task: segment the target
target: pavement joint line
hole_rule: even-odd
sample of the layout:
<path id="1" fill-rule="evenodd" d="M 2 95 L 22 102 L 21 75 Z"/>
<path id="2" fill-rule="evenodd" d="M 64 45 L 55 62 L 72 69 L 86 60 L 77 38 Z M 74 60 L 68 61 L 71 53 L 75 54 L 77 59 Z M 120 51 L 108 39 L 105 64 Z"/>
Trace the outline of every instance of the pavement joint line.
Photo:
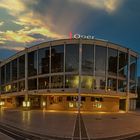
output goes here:
<path id="1" fill-rule="evenodd" d="M 88 133 L 87 128 L 84 122 L 84 119 L 83 121 L 86 131 L 86 135 L 87 133 L 88 140 L 90 140 L 89 134 Z M 82 113 L 81 116 L 82 118 Z"/>
<path id="2" fill-rule="evenodd" d="M 73 130 L 72 139 L 73 140 L 75 131 L 76 124 L 77 120 L 77 115 L 78 115 L 77 113 L 76 117 Z"/>
<path id="3" fill-rule="evenodd" d="M 81 119 L 80 112 L 78 113 L 78 117 L 79 121 L 78 119 L 79 125 L 79 132 L 80 140 L 81 140 L 82 136 L 81 138 Z"/>

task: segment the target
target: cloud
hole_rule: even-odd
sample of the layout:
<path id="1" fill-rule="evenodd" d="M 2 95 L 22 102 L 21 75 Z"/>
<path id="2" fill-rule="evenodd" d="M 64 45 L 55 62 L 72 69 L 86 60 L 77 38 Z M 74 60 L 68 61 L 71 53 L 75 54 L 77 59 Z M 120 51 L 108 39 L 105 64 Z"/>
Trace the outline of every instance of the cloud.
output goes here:
<path id="1" fill-rule="evenodd" d="M 94 8 L 97 8 L 105 10 L 108 12 L 112 12 L 116 10 L 117 10 L 118 6 L 120 5 L 122 1 L 120 0 L 70 0 L 68 1 L 75 2 L 82 3 Z"/>
<path id="2" fill-rule="evenodd" d="M 0 7 L 5 9 L 9 11 L 10 11 L 9 14 L 14 15 L 16 15 L 20 13 L 18 12 L 22 12 L 26 10 L 26 7 L 25 7 L 23 2 L 20 0 L 1 0 L 0 3 Z"/>
<path id="3" fill-rule="evenodd" d="M 2 20 L 0 23 L 0 25 L 1 27 L 4 23 Z"/>
<path id="4" fill-rule="evenodd" d="M 3 49 L 19 52 L 17 51 L 21 51 L 25 49 L 25 47 L 16 46 L 18 47 L 12 46 L 1 46 L 1 49 Z"/>
<path id="5" fill-rule="evenodd" d="M 11 31 L 7 31 L 5 32 L 0 32 L 0 37 L 1 35 L 3 39 L 4 38 L 5 41 L 13 41 L 23 43 L 28 43 L 36 40 L 32 37 L 31 37 L 28 35 L 24 33 L 20 33 L 20 31 L 18 32 Z"/>

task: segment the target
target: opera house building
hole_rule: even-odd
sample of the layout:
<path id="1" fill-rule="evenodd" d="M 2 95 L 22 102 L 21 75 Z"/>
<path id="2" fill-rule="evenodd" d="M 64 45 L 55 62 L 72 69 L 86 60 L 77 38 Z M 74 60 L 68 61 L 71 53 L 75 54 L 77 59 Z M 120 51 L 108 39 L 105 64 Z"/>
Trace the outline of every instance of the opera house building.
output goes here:
<path id="1" fill-rule="evenodd" d="M 80 104 L 80 110 L 92 112 L 96 111 L 113 112 L 117 112 L 121 110 L 127 111 L 131 110 L 135 110 L 136 106 L 137 90 L 137 81 L 136 83 L 137 75 L 137 62 L 138 54 L 130 49 L 126 48 L 108 41 L 97 39 L 62 39 L 53 41 L 45 42 L 26 49 L 22 51 L 17 53 L 9 58 L 5 60 L 0 63 L 0 73 L 1 77 L 0 80 L 1 92 L 0 105 L 11 108 L 12 107 L 21 108 L 27 107 L 31 109 L 41 109 L 45 108 L 47 110 L 64 110 L 69 111 L 76 110 Z"/>

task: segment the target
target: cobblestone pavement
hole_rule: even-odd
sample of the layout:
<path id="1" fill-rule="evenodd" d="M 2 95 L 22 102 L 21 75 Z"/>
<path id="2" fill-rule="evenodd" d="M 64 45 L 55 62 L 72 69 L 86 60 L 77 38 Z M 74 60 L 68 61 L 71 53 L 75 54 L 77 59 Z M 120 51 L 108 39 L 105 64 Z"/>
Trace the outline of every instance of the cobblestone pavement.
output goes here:
<path id="1" fill-rule="evenodd" d="M 60 139 L 67 140 L 103 140 L 139 140 L 140 138 L 140 112 L 122 113 L 83 113 L 79 114 L 75 112 L 60 112 L 50 111 L 52 112 L 38 110 L 26 111 L 17 110 L 11 109 L 13 110 L 9 110 L 5 109 L 7 110 L 1 110 L 0 113 L 0 140 L 14 140 L 12 139 L 21 140 L 26 140 L 24 139 L 33 140 L 62 140 Z"/>

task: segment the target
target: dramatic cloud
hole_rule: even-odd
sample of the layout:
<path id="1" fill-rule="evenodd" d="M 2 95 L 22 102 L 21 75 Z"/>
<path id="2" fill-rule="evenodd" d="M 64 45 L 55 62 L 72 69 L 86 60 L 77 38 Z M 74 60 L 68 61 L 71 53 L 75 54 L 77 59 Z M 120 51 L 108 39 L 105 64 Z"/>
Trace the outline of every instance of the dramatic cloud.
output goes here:
<path id="1" fill-rule="evenodd" d="M 76 33 L 86 34 L 90 34 L 95 36 L 101 38 L 125 45 L 137 49 L 140 44 L 138 45 L 140 33 L 140 27 L 139 29 L 140 21 L 140 11 L 139 9 L 140 1 L 136 0 L 74 0 L 0 0 L 0 48 L 3 48 L 5 50 L 18 51 L 30 46 L 34 45 L 38 43 L 50 40 L 64 38 L 68 38 L 69 31 Z"/>
<path id="2" fill-rule="evenodd" d="M 106 10 L 108 12 L 112 12 L 116 10 L 117 10 L 118 6 L 124 1 L 118 0 L 69 0 L 73 2 L 77 2 L 81 3 L 86 4 L 94 8 L 97 8 Z"/>

